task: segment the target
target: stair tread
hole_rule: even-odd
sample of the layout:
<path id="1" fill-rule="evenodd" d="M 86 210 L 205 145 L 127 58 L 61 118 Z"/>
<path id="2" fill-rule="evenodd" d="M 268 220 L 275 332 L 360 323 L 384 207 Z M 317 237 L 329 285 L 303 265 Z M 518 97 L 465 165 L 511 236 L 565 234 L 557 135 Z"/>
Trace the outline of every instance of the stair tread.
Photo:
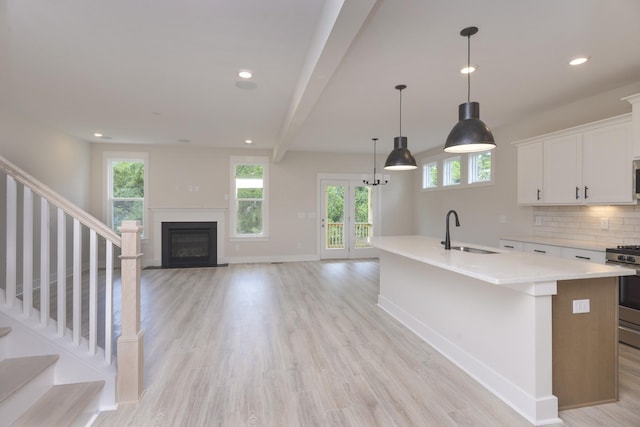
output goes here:
<path id="1" fill-rule="evenodd" d="M 45 395 L 32 405 L 30 409 L 26 412 L 10 426 L 15 427 L 42 426 L 55 427 L 66 427 L 72 425 L 77 416 L 83 412 L 85 408 L 100 391 L 104 385 L 104 381 L 89 382 L 57 385 L 52 387 Z"/>
<path id="2" fill-rule="evenodd" d="M 6 336 L 7 335 L 11 332 L 12 328 L 10 327 L 0 327 L 0 337 Z"/>
<path id="3" fill-rule="evenodd" d="M 0 361 L 0 403 L 3 402 L 32 379 L 58 360 L 59 355 L 45 355 L 41 356 L 34 356 L 5 359 Z"/>

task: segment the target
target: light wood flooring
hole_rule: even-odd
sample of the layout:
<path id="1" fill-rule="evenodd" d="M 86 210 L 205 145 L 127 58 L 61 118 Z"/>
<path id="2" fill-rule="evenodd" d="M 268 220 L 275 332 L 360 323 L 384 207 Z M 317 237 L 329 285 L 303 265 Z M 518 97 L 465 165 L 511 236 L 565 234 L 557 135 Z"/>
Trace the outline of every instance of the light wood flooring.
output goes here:
<path id="1" fill-rule="evenodd" d="M 492 426 L 530 426 L 527 421 L 384 312 L 377 307 L 378 283 L 378 262 L 374 260 L 231 265 L 223 268 L 144 270 L 142 281 L 142 321 L 145 343 L 145 392 L 138 405 L 121 405 L 117 411 L 101 413 L 95 426 Z M 620 402 L 565 411 L 560 414 L 566 426 L 640 426 L 640 350 L 621 345 Z"/>

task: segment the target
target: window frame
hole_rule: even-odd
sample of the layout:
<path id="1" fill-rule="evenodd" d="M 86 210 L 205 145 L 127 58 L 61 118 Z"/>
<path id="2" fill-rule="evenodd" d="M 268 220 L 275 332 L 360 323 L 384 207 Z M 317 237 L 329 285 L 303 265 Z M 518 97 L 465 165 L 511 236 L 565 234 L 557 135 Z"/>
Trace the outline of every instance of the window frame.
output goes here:
<path id="1" fill-rule="evenodd" d="M 104 212 L 105 222 L 111 229 L 120 234 L 118 230 L 114 229 L 113 218 L 113 202 L 120 200 L 142 200 L 142 225 L 143 229 L 142 236 L 144 238 L 144 230 L 149 227 L 148 220 L 148 211 L 147 207 L 148 203 L 148 185 L 149 168 L 148 153 L 144 152 L 104 152 L 103 155 L 105 169 L 103 174 L 104 182 L 104 186 L 106 194 L 103 199 L 104 203 Z M 141 198 L 113 198 L 112 188 L 113 180 L 113 170 L 112 166 L 114 162 L 131 162 L 134 161 L 139 161 L 143 163 L 144 167 L 144 185 L 143 192 L 144 196 Z"/>
<path id="2" fill-rule="evenodd" d="M 463 180 L 462 173 L 464 169 L 462 160 L 463 156 L 458 155 L 446 157 L 442 161 L 442 187 L 446 187 L 459 186 L 464 182 Z M 457 182 L 451 182 L 451 166 L 454 162 L 458 162 L 460 171 L 460 175 Z"/>
<path id="3" fill-rule="evenodd" d="M 467 155 L 467 184 L 471 186 L 481 185 L 485 185 L 493 183 L 494 177 L 494 159 L 495 157 L 492 152 L 494 150 L 485 150 L 485 151 L 469 153 Z M 490 154 L 490 165 L 489 170 L 490 178 L 487 180 L 471 180 L 477 176 L 477 168 L 472 167 L 477 164 L 477 159 L 480 155 Z"/>
<path id="4" fill-rule="evenodd" d="M 440 185 L 440 169 L 438 165 L 438 160 L 434 160 L 430 161 L 426 161 L 422 163 L 422 190 L 428 190 L 437 189 Z M 432 172 L 434 168 L 436 172 L 436 177 L 434 185 L 430 185 Z"/>
<path id="5" fill-rule="evenodd" d="M 230 182 L 229 213 L 229 232 L 230 240 L 241 241 L 246 241 L 250 240 L 259 241 L 268 240 L 269 236 L 269 157 L 265 156 L 230 156 L 230 165 L 229 170 Z M 258 234 L 241 234 L 237 233 L 236 228 L 238 212 L 236 178 L 235 173 L 237 165 L 253 165 L 262 166 L 263 170 L 262 185 L 263 185 L 262 202 L 262 232 Z"/>

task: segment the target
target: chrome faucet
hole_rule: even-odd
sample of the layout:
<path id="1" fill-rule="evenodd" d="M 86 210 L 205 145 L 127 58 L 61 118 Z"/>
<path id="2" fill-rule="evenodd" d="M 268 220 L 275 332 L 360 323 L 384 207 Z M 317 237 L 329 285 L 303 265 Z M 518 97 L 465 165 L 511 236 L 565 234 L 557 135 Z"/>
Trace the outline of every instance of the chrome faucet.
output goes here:
<path id="1" fill-rule="evenodd" d="M 446 232 L 444 244 L 444 249 L 446 250 L 450 250 L 451 248 L 450 235 L 449 229 L 450 215 L 453 213 L 455 217 L 455 223 L 456 227 L 460 227 L 460 224 L 457 212 L 455 210 L 451 210 L 447 213 L 446 218 Z"/>

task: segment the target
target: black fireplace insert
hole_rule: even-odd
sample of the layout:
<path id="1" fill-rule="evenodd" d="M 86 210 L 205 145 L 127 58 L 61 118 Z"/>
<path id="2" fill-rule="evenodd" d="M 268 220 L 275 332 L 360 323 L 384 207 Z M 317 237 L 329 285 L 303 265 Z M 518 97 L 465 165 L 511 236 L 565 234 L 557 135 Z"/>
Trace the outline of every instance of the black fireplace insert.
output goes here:
<path id="1" fill-rule="evenodd" d="M 183 267 L 202 267 L 217 266 L 217 222 L 162 222 L 162 267 L 170 268 Z"/>

